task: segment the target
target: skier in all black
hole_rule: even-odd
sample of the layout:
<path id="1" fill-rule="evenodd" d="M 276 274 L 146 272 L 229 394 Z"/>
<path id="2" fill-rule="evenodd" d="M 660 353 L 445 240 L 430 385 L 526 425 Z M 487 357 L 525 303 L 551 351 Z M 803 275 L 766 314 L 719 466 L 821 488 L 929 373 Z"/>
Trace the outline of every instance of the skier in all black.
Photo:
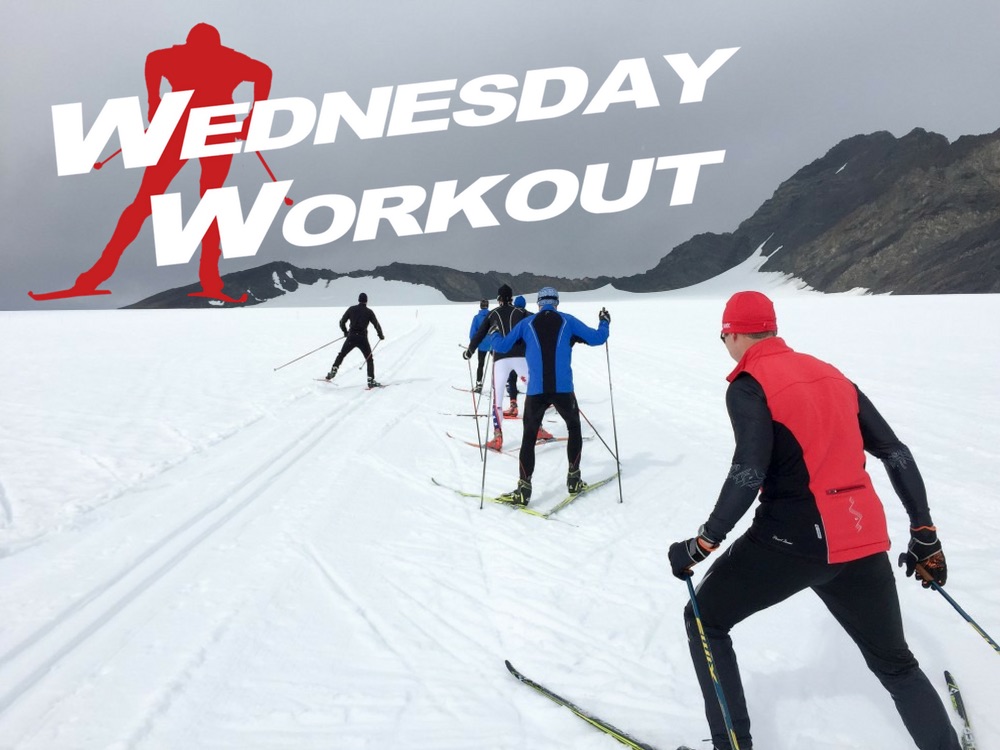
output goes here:
<path id="1" fill-rule="evenodd" d="M 528 370 L 524 355 L 525 350 L 522 342 L 504 353 L 494 352 L 492 391 L 494 395 L 493 420 L 494 426 L 494 438 L 486 443 L 486 447 L 498 451 L 502 450 L 503 440 L 502 432 L 504 387 L 511 371 L 515 371 L 520 375 L 527 377 Z M 526 310 L 513 307 L 513 293 L 510 285 L 504 284 L 498 290 L 497 298 L 499 305 L 491 311 L 472 338 L 467 348 L 463 353 L 464 359 L 471 359 L 476 349 L 492 330 L 506 336 L 527 314 Z M 552 436 L 539 428 L 538 439 L 551 439 Z"/>
<path id="2" fill-rule="evenodd" d="M 803 590 L 811 588 L 858 647 L 868 667 L 889 692 L 909 734 L 919 750 L 959 750 L 960 745 L 943 703 L 906 644 L 894 577 L 887 552 L 890 546 L 884 509 L 865 467 L 867 451 L 881 460 L 910 520 L 910 543 L 898 562 L 910 577 L 918 570 L 942 587 L 947 580 L 947 566 L 929 509 L 924 483 L 912 455 L 865 395 L 837 369 L 819 359 L 792 351 L 778 334 L 772 301 L 759 292 L 739 292 L 730 299 L 724 310 L 721 338 L 730 356 L 739 363 L 730 375 L 726 401 L 737 445 L 717 503 L 695 537 L 670 545 L 668 556 L 673 574 L 682 579 L 692 576 L 691 567 L 716 550 L 760 494 L 752 525 L 717 560 L 703 578 L 696 594 L 701 622 L 740 748 L 751 750 L 750 721 L 730 632 L 742 620 Z M 691 655 L 704 702 L 715 749 L 729 748 L 728 731 L 690 602 L 683 611 Z"/>
<path id="3" fill-rule="evenodd" d="M 382 385 L 375 380 L 374 362 L 367 334 L 368 325 L 372 324 L 378 335 L 379 340 L 384 340 L 384 334 L 374 312 L 367 307 L 368 296 L 364 293 L 360 293 L 358 299 L 358 304 L 350 307 L 346 310 L 339 322 L 340 327 L 346 338 L 342 348 L 325 379 L 330 380 L 334 378 L 347 353 L 356 347 L 366 357 L 368 384 L 369 388 L 378 387 Z M 350 321 L 350 329 L 346 326 Z"/>
<path id="4" fill-rule="evenodd" d="M 545 412 L 552 405 L 566 423 L 568 432 L 567 452 L 568 462 L 567 487 L 570 493 L 581 492 L 586 486 L 581 478 L 580 463 L 582 451 L 582 434 L 579 409 L 574 391 L 571 362 L 572 346 L 578 341 L 594 347 L 603 344 L 609 337 L 610 315 L 606 309 L 600 309 L 598 329 L 589 328 L 574 316 L 556 311 L 559 301 L 558 291 L 551 287 L 544 287 L 538 294 L 539 313 L 522 320 L 507 336 L 491 335 L 491 344 L 497 356 L 518 346 L 525 347 L 529 373 L 523 421 L 523 435 L 519 455 L 519 481 L 516 489 L 499 497 L 509 502 L 527 506 L 532 492 L 531 479 L 535 462 L 535 440 L 530 438 L 540 426 Z"/>

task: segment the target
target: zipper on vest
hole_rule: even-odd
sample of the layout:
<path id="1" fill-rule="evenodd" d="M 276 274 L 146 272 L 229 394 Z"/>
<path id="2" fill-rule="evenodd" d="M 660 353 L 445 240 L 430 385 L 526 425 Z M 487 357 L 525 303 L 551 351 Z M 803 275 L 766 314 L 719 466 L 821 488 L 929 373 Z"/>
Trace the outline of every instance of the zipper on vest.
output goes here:
<path id="1" fill-rule="evenodd" d="M 826 492 L 827 495 L 835 495 L 858 490 L 865 489 L 867 485 L 861 484 L 840 488 L 832 489 L 828 489 Z"/>

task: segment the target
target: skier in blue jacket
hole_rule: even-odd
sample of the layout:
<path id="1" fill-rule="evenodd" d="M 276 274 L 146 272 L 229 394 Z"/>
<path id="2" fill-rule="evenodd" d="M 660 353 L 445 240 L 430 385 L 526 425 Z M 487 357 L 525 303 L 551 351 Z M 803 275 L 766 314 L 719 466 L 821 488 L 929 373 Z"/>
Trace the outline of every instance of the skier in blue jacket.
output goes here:
<path id="1" fill-rule="evenodd" d="M 523 421 L 523 434 L 519 457 L 519 481 L 516 489 L 501 496 L 502 500 L 522 505 L 528 505 L 532 490 L 531 482 L 535 461 L 535 437 L 546 409 L 552 405 L 567 424 L 568 436 L 567 452 L 568 462 L 567 487 L 570 493 L 581 491 L 586 485 L 581 479 L 580 464 L 582 449 L 582 436 L 579 408 L 574 392 L 571 360 L 573 343 L 581 342 L 594 347 L 605 343 L 609 336 L 610 314 L 603 307 L 600 312 L 598 329 L 592 329 L 573 316 L 558 311 L 559 295 L 553 287 L 545 287 L 538 292 L 539 313 L 520 321 L 506 336 L 491 335 L 491 344 L 495 352 L 506 352 L 519 342 L 524 342 L 529 374 Z"/>
<path id="2" fill-rule="evenodd" d="M 484 339 L 477 347 L 477 353 L 478 357 L 476 379 L 475 393 L 481 393 L 482 389 L 484 368 L 486 356 L 490 349 L 490 345 L 488 340 Z M 487 299 L 482 299 L 479 304 L 479 309 L 472 321 L 469 336 L 470 340 L 473 338 L 485 319 L 489 314 L 489 303 Z"/>

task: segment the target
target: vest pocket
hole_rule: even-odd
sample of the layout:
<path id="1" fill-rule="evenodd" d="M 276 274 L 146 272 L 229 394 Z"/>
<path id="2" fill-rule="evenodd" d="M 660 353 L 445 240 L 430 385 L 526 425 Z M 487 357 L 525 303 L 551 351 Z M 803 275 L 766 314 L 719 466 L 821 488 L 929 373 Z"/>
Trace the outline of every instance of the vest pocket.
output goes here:
<path id="1" fill-rule="evenodd" d="M 889 549 L 884 509 L 873 488 L 867 482 L 826 489 L 823 497 L 817 500 L 826 536 L 829 563 L 843 562 Z"/>
<path id="2" fill-rule="evenodd" d="M 867 485 L 861 484 L 857 484 L 841 488 L 830 489 L 826 490 L 826 495 L 835 495 L 866 489 Z"/>

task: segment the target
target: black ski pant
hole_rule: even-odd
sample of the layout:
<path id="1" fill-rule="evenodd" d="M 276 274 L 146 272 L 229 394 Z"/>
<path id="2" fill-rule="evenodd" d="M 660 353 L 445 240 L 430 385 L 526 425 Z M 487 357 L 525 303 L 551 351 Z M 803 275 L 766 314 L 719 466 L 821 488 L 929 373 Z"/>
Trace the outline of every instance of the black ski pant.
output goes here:
<path id="1" fill-rule="evenodd" d="M 508 396 L 512 401 L 516 399 L 519 393 L 517 385 L 518 375 L 517 371 L 511 371 L 508 377 L 506 387 Z"/>
<path id="2" fill-rule="evenodd" d="M 523 433 L 519 456 L 519 473 L 521 479 L 530 480 L 534 470 L 536 437 L 545 413 L 549 406 L 553 406 L 566 424 L 568 432 L 567 455 L 570 470 L 578 468 L 582 451 L 582 432 L 578 405 L 574 392 L 530 395 L 526 396 L 524 414 L 522 420 Z"/>
<path id="3" fill-rule="evenodd" d="M 805 589 L 812 589 L 856 644 L 869 667 L 889 693 L 918 750 L 961 750 L 943 703 L 906 644 L 894 576 L 887 553 L 881 553 L 846 563 L 828 564 L 791 556 L 765 546 L 745 534 L 720 555 L 699 585 L 696 596 L 702 622 L 741 750 L 752 747 L 749 717 L 735 653 L 729 633 L 734 626 L 751 615 L 780 602 Z M 706 707 L 706 712 L 715 748 L 729 748 L 727 731 L 690 602 L 683 611 L 690 651 Z"/>
<path id="4" fill-rule="evenodd" d="M 485 362 L 488 350 L 477 350 L 478 359 L 476 375 L 476 383 L 482 383 L 483 378 Z"/>
<path id="5" fill-rule="evenodd" d="M 374 362 L 370 345 L 366 336 L 354 336 L 348 335 L 342 347 L 333 364 L 334 367 L 339 367 L 342 363 L 346 355 L 352 350 L 356 348 L 365 356 L 366 360 L 368 378 L 373 379 L 375 374 Z"/>

